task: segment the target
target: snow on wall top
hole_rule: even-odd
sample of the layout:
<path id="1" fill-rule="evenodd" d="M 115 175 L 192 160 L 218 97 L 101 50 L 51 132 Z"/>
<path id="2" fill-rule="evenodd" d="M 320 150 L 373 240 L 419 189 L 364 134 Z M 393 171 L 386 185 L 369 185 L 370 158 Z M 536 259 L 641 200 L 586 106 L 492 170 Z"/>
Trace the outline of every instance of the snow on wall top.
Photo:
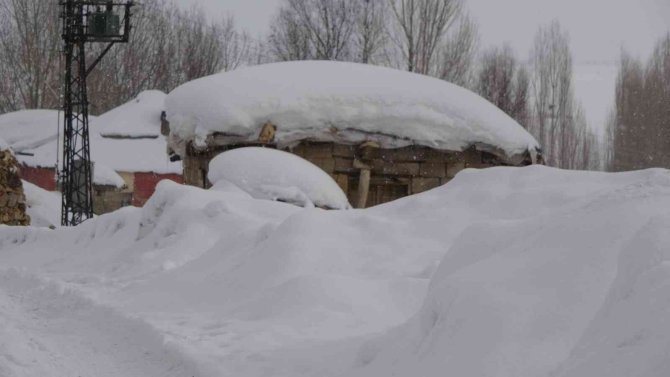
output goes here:
<path id="1" fill-rule="evenodd" d="M 347 209 L 351 208 L 346 196 L 342 190 L 330 176 L 314 164 L 293 154 L 273 149 L 256 147 L 234 149 L 220 154 L 210 162 L 208 176 L 211 183 L 215 185 L 219 182 L 224 181 L 230 182 L 257 199 L 277 200 L 296 204 L 305 207 L 316 206 L 337 209 Z"/>
<path id="2" fill-rule="evenodd" d="M 101 115 L 95 120 L 94 125 L 99 133 L 103 136 L 107 137 L 156 138 L 160 136 L 160 123 L 159 121 L 161 113 L 164 109 L 164 103 L 166 94 L 157 90 L 149 90 L 141 93 L 134 99 Z"/>
<path id="3" fill-rule="evenodd" d="M 195 146 L 205 146 L 207 135 L 218 132 L 255 140 L 263 124 L 269 121 L 277 126 L 276 142 L 287 144 L 304 138 L 351 143 L 369 140 L 379 141 L 384 147 L 399 147 L 414 143 L 447 150 L 461 150 L 473 144 L 482 144 L 499 148 L 510 156 L 539 148 L 538 142 L 516 122 L 492 104 L 468 90 L 435 78 L 387 68 L 353 63 L 318 61 L 303 61 L 267 64 L 214 75 L 186 83 L 170 93 L 165 101 L 173 139 L 195 141 Z"/>

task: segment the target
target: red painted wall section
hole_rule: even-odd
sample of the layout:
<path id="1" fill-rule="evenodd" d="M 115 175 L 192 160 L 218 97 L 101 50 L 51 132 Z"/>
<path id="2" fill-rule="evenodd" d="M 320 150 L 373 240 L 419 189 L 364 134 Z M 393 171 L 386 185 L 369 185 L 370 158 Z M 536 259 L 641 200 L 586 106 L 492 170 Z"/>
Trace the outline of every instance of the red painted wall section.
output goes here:
<path id="1" fill-rule="evenodd" d="M 140 207 L 144 205 L 154 192 L 158 182 L 164 179 L 168 179 L 178 183 L 183 183 L 183 176 L 176 174 L 166 174 L 144 173 L 134 173 L 134 184 L 133 205 Z"/>
<path id="2" fill-rule="evenodd" d="M 56 185 L 55 168 L 38 168 L 21 165 L 21 178 L 26 181 L 31 183 L 43 189 L 50 191 L 56 191 Z"/>

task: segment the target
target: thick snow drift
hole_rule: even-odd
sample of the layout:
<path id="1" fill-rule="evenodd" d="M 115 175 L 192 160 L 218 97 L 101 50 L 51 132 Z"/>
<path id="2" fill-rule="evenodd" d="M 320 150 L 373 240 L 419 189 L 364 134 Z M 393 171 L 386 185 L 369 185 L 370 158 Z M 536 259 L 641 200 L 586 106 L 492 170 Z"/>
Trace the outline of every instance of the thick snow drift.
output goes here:
<path id="1" fill-rule="evenodd" d="M 119 376 L 137 377 L 154 376 L 170 376 L 177 377 L 202 375 L 191 362 L 172 347 L 165 344 L 160 334 L 143 322 L 125 317 L 106 307 L 97 305 L 75 293 L 14 271 L 0 272 L 0 375 L 4 377 L 29 377 L 52 376 L 57 377 L 90 376 L 112 377 Z"/>
<path id="2" fill-rule="evenodd" d="M 278 127 L 276 139 L 280 144 L 289 144 L 302 138 L 350 143 L 372 140 L 380 142 L 385 148 L 417 144 L 449 150 L 461 150 L 471 145 L 484 145 L 501 150 L 509 156 L 535 150 L 539 145 L 519 124 L 493 105 L 470 91 L 434 78 L 387 68 L 351 63 L 318 61 L 278 63 L 250 67 L 202 78 L 183 85 L 171 92 L 166 101 L 167 113 L 173 137 L 180 140 L 194 140 L 196 145 L 204 146 L 207 135 L 217 132 L 233 136 L 231 140 L 256 140 L 262 125 L 269 121 Z"/>
<path id="3" fill-rule="evenodd" d="M 223 153 L 214 158 L 210 163 L 208 177 L 209 181 L 215 185 L 222 180 L 227 181 L 234 184 L 255 198 L 282 201 L 291 203 L 306 207 L 311 207 L 315 206 L 334 209 L 346 209 L 351 208 L 346 196 L 334 180 L 326 173 L 318 167 L 294 154 L 272 149 L 252 147 L 231 150 Z"/>
<path id="4" fill-rule="evenodd" d="M 432 376 L 559 377 L 606 376 L 666 377 L 670 364 L 670 235 L 670 171 L 654 170 L 617 174 L 570 172 L 539 166 L 462 171 L 447 186 L 366 210 L 324 211 L 251 198 L 226 184 L 207 191 L 164 181 L 144 208 L 126 208 L 91 220 L 74 229 L 0 228 L 0 375 L 43 375 L 49 354 L 61 362 L 62 375 L 88 375 L 95 365 L 97 375 L 169 375 L 161 367 L 170 362 L 182 376 L 196 368 L 206 372 L 187 375 L 242 376 L 310 376 L 341 377 Z M 29 281 L 46 281 L 72 292 L 60 297 L 49 288 L 43 300 Z M 76 335 L 76 340 L 57 332 L 59 328 Z M 22 274 L 1 271 L 16 267 Z M 137 350 L 147 349 L 152 358 Z"/>

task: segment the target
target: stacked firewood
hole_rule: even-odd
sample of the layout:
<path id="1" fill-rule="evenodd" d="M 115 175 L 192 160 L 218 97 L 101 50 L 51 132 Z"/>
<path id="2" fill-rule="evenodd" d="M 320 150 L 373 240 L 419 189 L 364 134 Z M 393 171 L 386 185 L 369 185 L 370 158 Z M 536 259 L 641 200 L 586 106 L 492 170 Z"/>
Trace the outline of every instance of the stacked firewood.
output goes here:
<path id="1" fill-rule="evenodd" d="M 0 224 L 11 225 L 21 225 L 23 226 L 30 225 L 30 218 L 26 213 L 26 200 L 20 175 L 19 166 L 18 162 L 9 150 L 0 150 Z"/>

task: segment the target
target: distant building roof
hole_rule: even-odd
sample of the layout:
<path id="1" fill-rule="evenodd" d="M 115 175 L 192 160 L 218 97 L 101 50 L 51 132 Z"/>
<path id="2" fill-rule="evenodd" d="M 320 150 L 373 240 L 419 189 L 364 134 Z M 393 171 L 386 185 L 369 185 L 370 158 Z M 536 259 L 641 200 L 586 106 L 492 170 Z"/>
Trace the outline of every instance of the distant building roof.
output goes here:
<path id="1" fill-rule="evenodd" d="M 114 177 L 112 172 L 152 172 L 162 174 L 172 173 L 181 174 L 182 170 L 181 162 L 170 162 L 166 153 L 167 143 L 164 137 L 160 135 L 160 117 L 163 107 L 164 93 L 157 91 L 150 91 L 142 93 L 135 99 L 98 117 L 90 116 L 90 133 L 91 159 L 96 163 L 94 182 L 100 184 L 109 184 L 123 182 L 119 176 Z M 57 161 L 63 159 L 57 154 L 62 153 L 58 139 L 58 125 L 62 126 L 62 113 L 55 110 L 26 110 L 0 115 L 0 132 L 7 143 L 16 153 L 19 161 L 29 166 L 54 168 Z"/>

